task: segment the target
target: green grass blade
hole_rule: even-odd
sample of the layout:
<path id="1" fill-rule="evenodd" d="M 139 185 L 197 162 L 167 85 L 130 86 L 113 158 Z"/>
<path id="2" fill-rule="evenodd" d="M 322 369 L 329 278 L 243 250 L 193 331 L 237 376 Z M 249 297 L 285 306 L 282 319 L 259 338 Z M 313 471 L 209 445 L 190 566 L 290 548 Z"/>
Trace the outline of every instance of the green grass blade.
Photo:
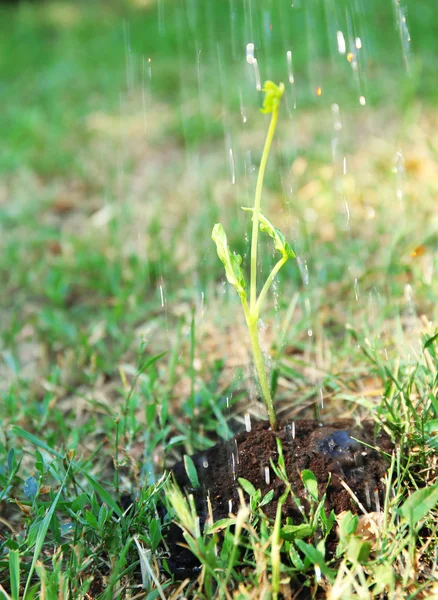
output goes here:
<path id="1" fill-rule="evenodd" d="M 57 504 L 61 496 L 63 489 L 68 477 L 70 466 L 62 482 L 59 490 L 49 510 L 41 523 L 36 539 L 34 552 L 32 561 L 26 583 L 23 598 L 25 598 L 29 587 L 36 564 L 41 552 L 50 524 L 52 518 L 55 512 Z"/>
<path id="2" fill-rule="evenodd" d="M 10 582 L 10 586 L 11 600 L 19 600 L 20 580 L 20 559 L 18 550 L 10 550 L 9 555 L 9 564 Z"/>
<path id="3" fill-rule="evenodd" d="M 71 466 L 81 472 L 95 491 L 106 504 L 120 517 L 122 516 L 123 512 L 114 499 L 102 486 L 95 478 L 86 471 L 76 462 L 71 462 Z M 32 444 L 59 458 L 64 458 L 64 455 L 52 448 L 32 434 L 24 430 L 18 426 L 13 425 L 11 428 L 11 432 L 18 437 L 23 438 Z"/>
<path id="4" fill-rule="evenodd" d="M 401 515 L 408 520 L 413 527 L 417 525 L 419 521 L 426 517 L 434 508 L 438 502 L 438 484 L 430 487 L 420 489 L 413 493 L 404 503 L 400 509 Z"/>

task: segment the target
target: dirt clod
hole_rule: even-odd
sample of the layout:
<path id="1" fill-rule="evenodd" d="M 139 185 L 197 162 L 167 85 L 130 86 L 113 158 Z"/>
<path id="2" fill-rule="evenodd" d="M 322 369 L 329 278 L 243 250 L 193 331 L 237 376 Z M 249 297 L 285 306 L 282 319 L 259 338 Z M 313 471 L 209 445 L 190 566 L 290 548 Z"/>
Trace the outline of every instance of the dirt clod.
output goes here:
<path id="1" fill-rule="evenodd" d="M 387 435 L 374 436 L 374 422 L 365 422 L 359 427 L 353 427 L 350 421 L 340 420 L 324 425 L 317 421 L 305 420 L 285 423 L 274 433 L 266 422 L 258 424 L 249 432 L 241 433 L 226 442 L 222 442 L 203 452 L 196 453 L 192 458 L 197 470 L 200 486 L 196 491 L 192 489 L 182 460 L 172 467 L 175 478 L 180 487 L 193 494 L 202 526 L 207 516 L 207 496 L 209 496 L 215 520 L 226 518 L 230 511 L 236 513 L 239 505 L 238 479 L 243 478 L 251 482 L 256 489 L 260 489 L 263 496 L 273 488 L 274 499 L 262 508 L 269 518 L 274 519 L 278 500 L 284 490 L 284 484 L 275 474 L 271 466 L 271 458 L 275 465 L 278 461 L 277 438 L 281 441 L 286 470 L 294 493 L 306 510 L 310 507 L 300 473 L 305 469 L 311 470 L 317 478 L 320 498 L 326 492 L 325 507 L 328 513 L 332 510 L 337 514 L 345 510 L 359 512 L 357 500 L 369 511 L 375 511 L 376 493 L 383 504 L 383 486 L 382 479 L 387 469 L 387 462 L 380 451 L 391 454 L 392 444 Z M 190 554 L 178 545 L 179 531 L 175 528 L 170 529 L 169 540 L 171 555 L 169 565 L 175 572 L 187 575 L 190 570 L 196 569 L 196 562 Z M 302 522 L 303 516 L 290 495 L 283 507 L 283 518 L 290 517 L 296 523 Z M 349 492 L 341 482 L 346 483 L 355 496 Z"/>

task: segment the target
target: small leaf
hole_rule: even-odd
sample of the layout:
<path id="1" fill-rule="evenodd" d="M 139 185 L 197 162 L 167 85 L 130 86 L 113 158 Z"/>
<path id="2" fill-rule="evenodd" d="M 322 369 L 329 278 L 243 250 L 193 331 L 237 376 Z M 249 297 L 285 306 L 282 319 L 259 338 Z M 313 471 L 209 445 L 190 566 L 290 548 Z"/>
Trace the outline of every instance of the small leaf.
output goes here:
<path id="1" fill-rule="evenodd" d="M 438 502 L 438 484 L 429 487 L 420 489 L 413 493 L 404 503 L 400 509 L 401 515 L 411 523 L 411 525 L 416 526 L 419 521 L 426 517 L 431 510 L 435 507 Z"/>
<path id="2" fill-rule="evenodd" d="M 11 600 L 19 600 L 20 596 L 19 592 L 20 590 L 20 555 L 18 550 L 9 550 L 9 567 Z"/>
<path id="3" fill-rule="evenodd" d="M 364 563 L 368 560 L 371 549 L 371 545 L 369 542 L 361 540 L 358 536 L 352 536 L 349 541 L 347 552 L 348 559 L 354 564 L 357 563 Z"/>
<path id="4" fill-rule="evenodd" d="M 271 489 L 263 498 L 260 504 L 260 507 L 264 506 L 271 502 L 274 496 L 275 490 L 273 489 Z"/>
<path id="5" fill-rule="evenodd" d="M 191 457 L 185 454 L 184 459 L 184 464 L 186 473 L 193 488 L 199 488 L 200 486 L 199 480 L 196 468 L 194 463 Z"/>
<path id="6" fill-rule="evenodd" d="M 281 530 L 281 537 L 286 540 L 289 541 L 296 539 L 306 538 L 312 535 L 313 531 L 312 527 L 307 524 L 303 523 L 298 525 L 285 525 Z"/>
<path id="7" fill-rule="evenodd" d="M 312 471 L 306 469 L 302 471 L 301 475 L 304 486 L 306 490 L 314 501 L 318 501 L 318 483 L 316 478 Z"/>
<path id="8" fill-rule="evenodd" d="M 326 565 L 324 556 L 320 550 L 302 540 L 298 539 L 294 542 L 297 546 L 303 553 L 310 562 L 311 564 L 319 566 L 321 573 L 330 578 L 334 577 L 335 572 Z"/>
<path id="9" fill-rule="evenodd" d="M 277 229 L 273 225 L 263 214 L 259 213 L 260 231 L 265 232 L 274 240 L 275 249 L 281 253 L 283 257 L 291 258 L 295 258 L 296 255 L 290 245 L 286 242 L 283 234 Z M 254 212 L 254 209 L 249 207 L 242 207 L 243 210 L 250 212 Z"/>
<path id="10" fill-rule="evenodd" d="M 227 237 L 222 224 L 216 223 L 212 231 L 212 238 L 216 245 L 218 255 L 223 264 L 224 264 L 226 276 L 229 283 L 233 285 L 241 296 L 245 295 L 245 282 L 243 272 L 241 268 L 242 259 L 240 255 L 234 254 L 231 253 L 228 246 Z"/>
<path id="11" fill-rule="evenodd" d="M 438 434 L 438 419 L 434 419 L 425 423 L 424 424 L 424 431 L 429 434 Z"/>
<path id="12" fill-rule="evenodd" d="M 23 488 L 24 493 L 29 500 L 33 501 L 35 498 L 38 492 L 38 483 L 37 481 L 34 477 L 30 476 L 25 480 Z"/>
<path id="13" fill-rule="evenodd" d="M 263 108 L 260 109 L 262 113 L 271 113 L 275 111 L 273 110 L 278 110 L 279 104 L 285 88 L 283 83 L 280 83 L 278 86 L 271 81 L 266 81 L 263 86 L 262 90 L 265 94 L 265 96 L 263 104 Z"/>
<path id="14" fill-rule="evenodd" d="M 238 481 L 243 490 L 250 496 L 254 496 L 256 494 L 256 490 L 252 483 L 247 480 L 243 478 L 238 478 Z"/>
<path id="15" fill-rule="evenodd" d="M 225 518 L 217 521 L 212 525 L 205 529 L 204 533 L 210 535 L 218 532 L 228 528 L 229 527 L 236 524 L 236 519 L 234 518 Z"/>
<path id="16" fill-rule="evenodd" d="M 423 349 L 424 350 L 428 348 L 434 344 L 438 339 L 438 332 L 428 339 L 426 341 L 424 344 Z"/>

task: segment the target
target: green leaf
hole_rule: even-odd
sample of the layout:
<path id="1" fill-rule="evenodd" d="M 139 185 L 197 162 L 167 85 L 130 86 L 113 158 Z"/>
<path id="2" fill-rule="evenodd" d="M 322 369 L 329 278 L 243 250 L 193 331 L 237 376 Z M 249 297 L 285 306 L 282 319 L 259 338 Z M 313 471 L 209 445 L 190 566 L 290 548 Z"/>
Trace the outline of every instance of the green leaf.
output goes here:
<path id="1" fill-rule="evenodd" d="M 75 469 L 80 471 L 88 481 L 93 488 L 99 495 L 102 501 L 104 502 L 120 517 L 124 513 L 112 496 L 104 489 L 100 483 L 76 462 L 70 462 L 71 466 Z M 18 437 L 21 437 L 25 439 L 36 446 L 61 459 L 65 456 L 60 452 L 52 448 L 32 434 L 15 425 L 11 426 L 11 427 L 11 432 Z"/>
<path id="2" fill-rule="evenodd" d="M 273 489 L 271 489 L 263 498 L 260 504 L 260 507 L 264 506 L 271 502 L 274 496 L 275 490 Z"/>
<path id="3" fill-rule="evenodd" d="M 18 550 L 10 550 L 8 558 L 9 562 L 10 586 L 11 600 L 19 600 L 20 582 L 20 556 Z"/>
<path id="4" fill-rule="evenodd" d="M 23 597 L 26 597 L 35 567 L 41 552 L 48 530 L 58 502 L 61 496 L 65 484 L 69 475 L 70 466 L 66 474 L 49 510 L 40 524 L 36 538 L 35 547 L 32 561 L 28 575 L 24 592 Z"/>
<path id="5" fill-rule="evenodd" d="M 256 494 L 256 490 L 252 483 L 247 480 L 243 478 L 238 478 L 238 480 L 239 484 L 242 488 L 249 496 L 253 496 Z"/>
<path id="6" fill-rule="evenodd" d="M 326 564 L 324 555 L 318 549 L 302 540 L 298 539 L 294 542 L 297 546 L 303 553 L 310 562 L 311 564 L 319 566 L 321 573 L 330 578 L 333 578 L 335 573 Z"/>
<path id="7" fill-rule="evenodd" d="M 184 455 L 184 462 L 185 470 L 190 482 L 191 486 L 196 489 L 200 487 L 200 483 L 195 465 L 191 457 L 187 455 Z"/>
<path id="8" fill-rule="evenodd" d="M 271 81 L 266 81 L 263 86 L 262 90 L 265 94 L 263 108 L 260 109 L 262 113 L 271 113 L 278 109 L 280 101 L 285 89 L 284 84 L 281 82 L 278 86 Z"/>
<path id="9" fill-rule="evenodd" d="M 352 536 L 349 541 L 347 552 L 348 559 L 354 564 L 357 563 L 364 563 L 368 560 L 371 549 L 371 545 L 369 542 L 361 540 L 358 536 Z"/>
<path id="10" fill-rule="evenodd" d="M 438 419 L 433 419 L 424 423 L 424 431 L 429 434 L 438 434 Z"/>
<path id="11" fill-rule="evenodd" d="M 218 532 L 228 528 L 229 527 L 236 524 L 236 518 L 225 518 L 217 521 L 212 525 L 204 530 L 204 533 L 210 535 Z"/>
<path id="12" fill-rule="evenodd" d="M 259 213 L 260 231 L 267 233 L 274 241 L 274 245 L 276 250 L 280 252 L 284 258 L 295 258 L 296 255 L 290 245 L 286 242 L 283 234 L 277 229 L 273 225 L 263 214 Z M 243 210 L 250 212 L 254 212 L 253 208 L 246 207 L 242 207 Z"/>
<path id="13" fill-rule="evenodd" d="M 316 478 L 312 471 L 306 469 L 302 471 L 301 475 L 304 486 L 306 490 L 314 501 L 318 501 L 318 483 Z"/>
<path id="14" fill-rule="evenodd" d="M 285 525 L 281 530 L 281 535 L 282 539 L 284 539 L 288 541 L 292 541 L 296 539 L 306 538 L 313 534 L 313 528 L 307 524 L 303 523 L 298 525 Z"/>
<path id="15" fill-rule="evenodd" d="M 350 536 L 354 534 L 356 530 L 358 525 L 359 519 L 357 515 L 353 515 L 351 511 L 345 513 L 338 516 L 337 518 L 339 530 L 339 536 L 341 544 L 347 546 Z"/>
<path id="16" fill-rule="evenodd" d="M 431 510 L 435 507 L 438 502 L 438 484 L 425 488 L 420 489 L 413 493 L 404 503 L 400 509 L 400 514 L 411 523 L 412 526 L 416 526 L 422 519 L 426 517 Z"/>
<path id="17" fill-rule="evenodd" d="M 434 344 L 438 339 L 438 332 L 428 339 L 426 341 L 424 344 L 423 349 L 424 350 L 428 348 Z"/>
<path id="18" fill-rule="evenodd" d="M 243 272 L 241 268 L 242 258 L 241 256 L 230 252 L 227 241 L 227 236 L 221 223 L 216 223 L 212 231 L 212 238 L 216 245 L 218 255 L 223 264 L 224 264 L 226 276 L 229 283 L 233 285 L 241 296 L 246 296 L 245 289 L 245 282 Z"/>

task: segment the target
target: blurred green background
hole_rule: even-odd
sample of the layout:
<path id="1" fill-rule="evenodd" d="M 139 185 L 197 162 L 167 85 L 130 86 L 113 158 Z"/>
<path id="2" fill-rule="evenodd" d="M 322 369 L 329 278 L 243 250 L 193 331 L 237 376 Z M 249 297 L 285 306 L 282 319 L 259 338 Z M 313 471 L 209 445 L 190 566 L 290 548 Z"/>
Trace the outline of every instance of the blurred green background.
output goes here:
<path id="1" fill-rule="evenodd" d="M 296 102 L 298 110 L 331 103 L 355 105 L 362 94 L 373 107 L 383 102 L 404 110 L 415 97 L 432 102 L 437 99 L 435 72 L 437 41 L 433 4 L 428 0 L 406 1 L 354 0 L 222 0 L 181 0 L 94 2 L 23 2 L 0 6 L 1 129 L 3 144 L 0 168 L 5 175 L 27 168 L 43 176 L 81 172 L 81 160 L 76 149 L 88 140 L 87 117 L 94 111 L 117 113 L 128 96 L 136 93 L 150 95 L 179 111 L 187 98 L 198 104 L 189 116 L 180 114 L 173 132 L 184 143 L 194 143 L 200 139 L 223 137 L 226 123 L 209 118 L 209 110 L 218 103 L 223 111 L 235 112 L 240 96 L 247 102 L 256 102 L 250 68 L 245 68 L 245 48 L 248 43 L 254 43 L 262 79 L 288 79 L 287 52 L 292 52 L 294 85 L 288 87 L 289 103 Z M 343 32 L 347 53 L 339 54 L 337 31 Z M 356 70 L 345 58 L 351 50 L 355 54 Z M 355 45 L 356 38 L 360 38 L 362 46 L 359 52 Z M 321 99 L 314 94 L 319 86 L 322 90 Z"/>
<path id="2" fill-rule="evenodd" d="M 312 363 L 315 350 L 307 333 L 319 329 L 334 343 L 334 364 L 347 320 L 353 321 L 380 344 L 387 321 L 413 313 L 433 315 L 436 307 L 433 277 L 436 267 L 437 228 L 434 213 L 437 153 L 436 72 L 437 49 L 433 2 L 413 0 L 401 4 L 390 0 L 129 0 L 73 2 L 35 1 L 0 5 L 0 90 L 1 170 L 0 197 L 3 380 L 10 395 L 11 416 L 19 394 L 25 412 L 29 397 L 47 397 L 46 381 L 56 382 L 60 396 L 82 384 L 93 387 L 102 378 L 117 382 L 119 361 L 134 362 L 141 341 L 152 354 L 170 349 L 179 318 L 188 318 L 193 305 L 202 324 L 205 303 L 217 337 L 240 312 L 233 293 L 223 286 L 223 272 L 210 239 L 211 226 L 220 219 L 226 225 L 232 247 L 246 257 L 248 250 L 248 221 L 239 207 L 251 201 L 267 123 L 259 111 L 262 100 L 256 85 L 267 79 L 286 82 L 285 100 L 266 178 L 264 205 L 299 254 L 280 277 L 272 309 L 285 311 L 295 291 L 300 295 L 291 336 Z M 225 342 L 219 351 L 200 344 L 207 369 L 231 350 Z M 263 246 L 261 269 L 273 262 L 270 246 Z M 253 44 L 258 73 L 250 56 L 248 44 Z M 415 296 L 405 291 L 415 281 Z"/>

